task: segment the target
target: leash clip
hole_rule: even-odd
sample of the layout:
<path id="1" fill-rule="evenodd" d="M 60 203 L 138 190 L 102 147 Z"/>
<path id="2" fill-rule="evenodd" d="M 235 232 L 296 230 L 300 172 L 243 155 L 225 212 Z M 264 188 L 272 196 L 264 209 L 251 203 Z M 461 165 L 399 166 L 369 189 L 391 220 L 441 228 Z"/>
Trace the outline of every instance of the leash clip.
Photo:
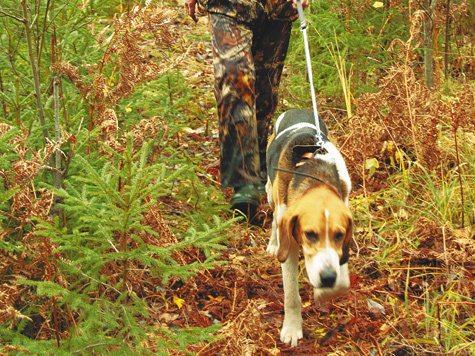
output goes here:
<path id="1" fill-rule="evenodd" d="M 307 28 L 303 7 L 301 3 L 301 0 L 297 0 L 297 5 L 298 15 L 300 20 L 301 26 L 301 31 L 305 31 Z"/>
<path id="2" fill-rule="evenodd" d="M 316 137 L 316 141 L 315 145 L 318 147 L 317 151 L 323 149 L 324 142 L 323 139 L 321 132 L 322 131 L 318 131 L 315 137 Z"/>

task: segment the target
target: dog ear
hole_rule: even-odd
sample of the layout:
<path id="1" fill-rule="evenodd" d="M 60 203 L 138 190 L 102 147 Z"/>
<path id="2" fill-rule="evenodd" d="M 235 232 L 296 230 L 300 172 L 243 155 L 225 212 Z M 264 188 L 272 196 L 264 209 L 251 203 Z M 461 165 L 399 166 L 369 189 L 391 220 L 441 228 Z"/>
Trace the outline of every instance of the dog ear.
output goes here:
<path id="1" fill-rule="evenodd" d="M 346 232 L 344 237 L 342 249 L 342 256 L 340 259 L 340 265 L 346 264 L 349 258 L 349 251 L 352 239 L 353 231 L 353 220 L 351 216 L 349 216 L 348 219 L 348 224 Z"/>
<path id="2" fill-rule="evenodd" d="M 284 215 L 280 221 L 278 228 L 279 248 L 277 252 L 277 256 L 278 260 L 282 263 L 286 261 L 290 252 L 295 224 L 297 220 L 297 215 L 293 214 L 291 210 L 288 210 Z"/>

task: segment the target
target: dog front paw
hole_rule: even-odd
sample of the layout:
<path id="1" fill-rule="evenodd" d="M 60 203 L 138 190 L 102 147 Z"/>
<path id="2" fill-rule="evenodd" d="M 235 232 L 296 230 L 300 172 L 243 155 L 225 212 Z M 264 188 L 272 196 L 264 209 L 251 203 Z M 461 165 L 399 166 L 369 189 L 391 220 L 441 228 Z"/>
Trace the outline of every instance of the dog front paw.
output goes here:
<path id="1" fill-rule="evenodd" d="M 290 319 L 288 318 L 284 319 L 284 321 L 280 335 L 280 339 L 283 343 L 288 344 L 292 347 L 297 347 L 299 339 L 303 338 L 302 325 L 302 321 L 301 317 L 299 318 L 294 318 Z"/>
<path id="2" fill-rule="evenodd" d="M 298 344 L 298 340 L 304 337 L 303 336 L 302 328 L 300 327 L 294 329 L 293 327 L 286 327 L 284 326 L 281 331 L 280 335 L 280 339 L 283 343 L 288 344 L 290 343 L 291 348 L 292 347 L 296 347 Z"/>

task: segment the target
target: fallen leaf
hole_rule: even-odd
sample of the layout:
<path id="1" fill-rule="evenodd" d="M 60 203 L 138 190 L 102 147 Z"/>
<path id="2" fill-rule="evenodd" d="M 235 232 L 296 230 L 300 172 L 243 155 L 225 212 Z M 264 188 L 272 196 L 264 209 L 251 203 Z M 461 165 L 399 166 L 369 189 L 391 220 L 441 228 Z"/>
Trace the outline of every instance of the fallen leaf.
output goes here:
<path id="1" fill-rule="evenodd" d="M 372 300 L 368 299 L 367 302 L 368 307 L 369 311 L 375 314 L 385 314 L 384 307 L 380 304 Z"/>
<path id="2" fill-rule="evenodd" d="M 183 305 L 184 301 L 185 300 L 178 297 L 174 296 L 173 299 L 174 303 L 176 304 L 179 309 L 181 309 Z"/>
<path id="3" fill-rule="evenodd" d="M 210 295 L 207 296 L 211 299 L 209 300 L 216 301 L 220 302 L 225 299 L 225 297 L 224 296 L 220 296 L 214 297 Z"/>

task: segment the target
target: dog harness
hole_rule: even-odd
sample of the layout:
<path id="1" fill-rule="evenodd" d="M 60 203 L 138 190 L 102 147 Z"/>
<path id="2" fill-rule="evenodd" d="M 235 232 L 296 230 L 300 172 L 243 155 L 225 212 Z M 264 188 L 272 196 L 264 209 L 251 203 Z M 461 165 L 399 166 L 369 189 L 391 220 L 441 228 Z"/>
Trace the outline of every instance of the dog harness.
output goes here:
<path id="1" fill-rule="evenodd" d="M 274 180 L 276 168 L 278 168 L 280 156 L 285 149 L 289 147 L 293 150 L 295 146 L 303 147 L 306 152 L 319 155 L 327 152 L 329 142 L 327 129 L 324 123 L 320 121 L 320 134 L 322 142 L 319 147 L 316 142 L 316 132 L 317 128 L 314 122 L 314 113 L 311 111 L 294 109 L 282 114 L 276 121 L 274 129 L 275 136 L 268 148 L 267 157 L 268 176 L 272 182 Z M 299 167 L 289 167 L 279 167 L 282 168 L 295 169 Z"/>

